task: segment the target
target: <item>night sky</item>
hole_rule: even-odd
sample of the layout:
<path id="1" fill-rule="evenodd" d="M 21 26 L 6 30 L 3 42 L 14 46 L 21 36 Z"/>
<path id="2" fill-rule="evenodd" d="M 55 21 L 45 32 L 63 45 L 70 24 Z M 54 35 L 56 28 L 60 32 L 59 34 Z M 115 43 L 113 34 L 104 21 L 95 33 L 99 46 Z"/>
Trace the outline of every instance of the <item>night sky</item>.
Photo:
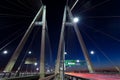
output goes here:
<path id="1" fill-rule="evenodd" d="M 120 53 L 120 23 L 120 9 L 119 11 L 120 5 L 119 6 L 120 1 L 118 0 L 79 0 L 78 4 L 75 7 L 72 11 L 73 15 L 79 17 L 80 21 L 77 23 L 82 35 L 86 45 L 92 61 L 94 66 L 97 67 L 113 67 L 113 63 L 114 65 L 120 66 L 120 57 L 119 59 Z M 41 6 L 41 4 L 40 0 L 2 0 L 4 1 L 0 1 L 0 67 L 3 68 L 7 63 L 14 51 L 21 39 L 23 35 L 29 26 L 34 17 Z M 50 64 L 54 65 L 56 59 L 59 41 L 62 22 L 64 8 L 66 1 L 67 0 L 42 0 L 43 4 L 46 5 L 47 9 L 47 16 L 48 30 L 49 40 L 47 37 L 46 44 L 46 64 L 50 65 Z M 66 49 L 65 50 L 68 54 L 66 55 L 66 59 L 72 59 L 76 60 L 77 59 L 84 60 L 83 54 L 74 30 L 72 26 L 67 26 L 65 32 Z M 36 57 L 39 63 L 40 49 L 41 29 L 41 27 L 37 26 L 36 25 L 30 36 L 21 53 L 17 62 L 16 67 L 20 63 L 22 58 L 23 58 L 24 54 L 30 50 L 32 53 L 31 55 L 27 55 L 27 57 Z M 69 0 L 69 6 L 71 7 L 74 2 L 74 0 Z M 3 55 L 3 50 L 8 50 L 8 54 L 7 55 Z M 90 51 L 94 51 L 95 53 L 94 55 L 90 55 Z M 7 44 L 8 44 L 5 48 L 1 48 Z M 33 43 L 30 45 L 31 41 Z"/>

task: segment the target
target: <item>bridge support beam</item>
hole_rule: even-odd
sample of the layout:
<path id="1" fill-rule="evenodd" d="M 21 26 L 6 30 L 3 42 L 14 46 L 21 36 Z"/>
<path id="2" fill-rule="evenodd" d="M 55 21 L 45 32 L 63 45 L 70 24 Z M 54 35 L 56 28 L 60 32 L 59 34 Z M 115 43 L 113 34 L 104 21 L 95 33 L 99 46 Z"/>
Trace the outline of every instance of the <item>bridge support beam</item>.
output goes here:
<path id="1" fill-rule="evenodd" d="M 44 61 L 45 63 L 44 59 L 45 53 L 45 41 L 46 27 L 46 6 L 44 6 L 43 9 L 43 13 L 42 20 L 43 24 L 42 27 L 42 31 L 41 44 L 41 50 L 40 63 L 40 78 L 44 78 L 45 76 L 45 66 Z"/>
<path id="2" fill-rule="evenodd" d="M 90 59 L 87 49 L 81 34 L 79 30 L 77 25 L 75 24 L 77 23 L 73 23 L 73 16 L 71 12 L 71 11 L 68 6 L 65 6 L 63 19 L 61 32 L 59 44 L 58 52 L 56 65 L 55 70 L 55 74 L 59 73 L 60 66 L 61 54 L 65 54 L 61 52 L 63 52 L 62 48 L 63 46 L 61 45 L 64 45 L 64 34 L 65 26 L 70 25 L 70 26 L 74 26 L 74 29 L 78 38 L 80 44 L 84 55 L 85 59 L 86 60 L 89 72 L 92 73 L 94 72 L 93 66 Z M 68 17 L 70 18 L 70 22 L 68 22 L 70 23 L 66 22 L 66 17 L 68 13 Z"/>
<path id="3" fill-rule="evenodd" d="M 21 51 L 24 46 L 26 41 L 27 41 L 27 39 L 29 36 L 34 27 L 34 25 L 38 25 L 36 24 L 36 22 L 40 17 L 42 13 L 42 22 L 39 24 L 38 24 L 40 27 L 42 24 L 42 30 L 41 45 L 41 49 L 40 64 L 40 78 L 46 77 L 45 76 L 45 71 L 44 66 L 45 68 L 44 64 L 45 60 L 44 62 L 45 50 L 45 40 L 46 26 L 47 28 L 46 23 L 46 6 L 42 6 L 40 10 L 39 11 L 30 25 L 22 39 L 19 44 L 12 56 L 9 62 L 5 68 L 4 71 L 7 72 L 11 72 L 12 68 L 13 68 L 18 57 Z"/>
<path id="4" fill-rule="evenodd" d="M 68 14 L 71 21 L 71 23 L 73 23 L 74 29 L 78 38 L 80 44 L 85 58 L 89 72 L 92 73 L 94 73 L 94 69 L 89 56 L 87 49 L 81 34 L 77 25 L 75 25 L 77 24 L 73 22 L 73 17 L 74 18 L 70 9 L 69 8 L 68 6 L 67 8 Z"/>
<path id="5" fill-rule="evenodd" d="M 11 72 L 11 71 L 13 68 L 16 62 L 18 57 L 20 54 L 20 53 L 24 46 L 27 40 L 27 39 L 29 36 L 34 27 L 34 23 L 40 18 L 43 7 L 44 6 L 42 6 L 33 20 L 26 32 L 20 42 L 12 56 L 9 61 L 4 70 L 6 72 Z"/>
<path id="6" fill-rule="evenodd" d="M 64 54 L 63 48 L 62 48 L 64 45 L 64 32 L 65 28 L 66 16 L 66 8 L 65 6 L 63 17 L 62 27 L 61 31 L 59 44 L 58 51 L 57 59 L 55 69 L 55 74 L 59 74 L 60 72 L 60 66 L 61 54 Z"/>

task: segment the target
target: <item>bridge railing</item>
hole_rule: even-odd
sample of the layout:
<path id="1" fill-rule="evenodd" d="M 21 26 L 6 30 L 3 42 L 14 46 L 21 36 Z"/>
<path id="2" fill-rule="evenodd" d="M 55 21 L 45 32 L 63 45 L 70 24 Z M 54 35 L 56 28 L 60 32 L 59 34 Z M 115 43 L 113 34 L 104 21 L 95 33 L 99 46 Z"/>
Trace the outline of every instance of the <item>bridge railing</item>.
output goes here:
<path id="1" fill-rule="evenodd" d="M 18 73 L 12 72 L 3 72 L 1 73 L 0 74 L 0 78 L 7 78 L 20 77 L 29 76 L 40 75 L 36 72 L 31 73 L 29 72 L 22 72 Z"/>
<path id="2" fill-rule="evenodd" d="M 47 74 L 46 73 L 45 78 L 41 78 L 39 79 L 39 73 L 27 73 L 29 72 L 25 73 L 20 73 L 18 74 L 14 73 L 10 72 L 12 73 L 0 73 L 0 80 L 38 80 L 38 79 L 41 80 L 53 80 L 54 79 L 56 75 L 52 74 L 54 73 Z"/>

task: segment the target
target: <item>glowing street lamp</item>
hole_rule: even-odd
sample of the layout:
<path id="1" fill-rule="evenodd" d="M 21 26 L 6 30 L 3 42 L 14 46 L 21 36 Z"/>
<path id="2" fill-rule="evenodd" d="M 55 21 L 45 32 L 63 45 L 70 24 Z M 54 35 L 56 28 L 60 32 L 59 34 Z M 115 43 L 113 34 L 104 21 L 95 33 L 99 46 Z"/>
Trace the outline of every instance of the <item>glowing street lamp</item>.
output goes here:
<path id="1" fill-rule="evenodd" d="M 68 54 L 66 53 L 68 52 L 64 52 L 64 55 Z"/>
<path id="2" fill-rule="evenodd" d="M 76 17 L 74 19 L 73 17 L 73 22 L 76 23 L 80 20 L 78 19 L 80 18 Z"/>
<path id="3" fill-rule="evenodd" d="M 28 54 L 31 54 L 33 52 L 29 51 Z"/>
<path id="4" fill-rule="evenodd" d="M 76 60 L 77 63 L 81 62 L 79 61 L 81 60 Z"/>
<path id="5" fill-rule="evenodd" d="M 38 64 L 39 63 L 35 62 L 34 65 L 37 66 Z"/>
<path id="6" fill-rule="evenodd" d="M 94 51 L 92 51 L 89 53 L 93 55 L 94 53 Z"/>
<path id="7" fill-rule="evenodd" d="M 36 68 L 37 72 L 39 69 L 40 68 Z"/>
<path id="8" fill-rule="evenodd" d="M 4 53 L 2 54 L 8 54 L 8 51 L 6 50 L 2 52 Z"/>
<path id="9" fill-rule="evenodd" d="M 66 70 L 65 61 L 65 55 L 67 55 L 67 52 L 64 52 L 63 57 L 63 64 L 64 68 L 62 69 Z"/>

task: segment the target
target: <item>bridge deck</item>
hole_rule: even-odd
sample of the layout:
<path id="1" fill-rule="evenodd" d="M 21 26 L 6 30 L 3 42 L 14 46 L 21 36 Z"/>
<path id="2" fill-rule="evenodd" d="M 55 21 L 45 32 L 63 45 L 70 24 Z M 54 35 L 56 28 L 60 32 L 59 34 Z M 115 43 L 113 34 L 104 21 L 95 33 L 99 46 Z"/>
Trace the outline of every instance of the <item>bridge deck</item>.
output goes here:
<path id="1" fill-rule="evenodd" d="M 75 73 L 71 72 L 73 73 L 65 73 L 68 75 L 77 77 L 86 78 L 92 80 L 120 80 L 120 74 L 97 74 L 83 73 Z"/>

